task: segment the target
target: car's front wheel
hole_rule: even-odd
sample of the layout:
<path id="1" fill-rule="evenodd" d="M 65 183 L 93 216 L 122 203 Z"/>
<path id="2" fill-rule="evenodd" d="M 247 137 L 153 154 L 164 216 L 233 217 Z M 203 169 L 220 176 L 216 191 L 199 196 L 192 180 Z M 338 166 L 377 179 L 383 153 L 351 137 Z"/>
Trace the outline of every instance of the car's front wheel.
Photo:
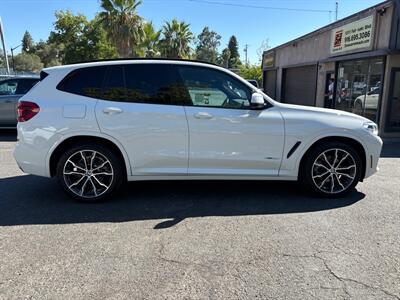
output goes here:
<path id="1" fill-rule="evenodd" d="M 123 167 L 115 153 L 104 146 L 92 143 L 72 147 L 66 150 L 60 158 L 57 165 L 57 177 L 60 184 L 68 195 L 77 200 L 85 202 L 94 202 L 102 200 L 112 194 L 120 186 L 123 181 Z"/>
<path id="2" fill-rule="evenodd" d="M 300 179 L 306 188 L 316 194 L 328 197 L 339 197 L 345 195 L 354 188 L 361 179 L 362 169 L 362 164 L 360 156 L 354 148 L 341 142 L 328 142 L 316 146 L 311 149 L 305 158 L 300 171 Z"/>

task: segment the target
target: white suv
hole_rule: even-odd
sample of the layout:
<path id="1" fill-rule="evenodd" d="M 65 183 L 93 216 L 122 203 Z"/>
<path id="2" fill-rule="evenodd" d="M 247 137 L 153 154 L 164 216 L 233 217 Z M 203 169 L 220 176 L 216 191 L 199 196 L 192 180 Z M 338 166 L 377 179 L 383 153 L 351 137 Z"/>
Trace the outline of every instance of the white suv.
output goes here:
<path id="1" fill-rule="evenodd" d="M 369 120 L 353 114 L 340 111 L 278 103 L 242 78 L 227 70 L 214 65 L 191 61 L 133 59 L 85 63 L 44 69 L 41 75 L 41 82 L 20 99 L 18 110 L 18 141 L 14 154 L 19 166 L 24 172 L 47 177 L 56 176 L 64 190 L 73 198 L 84 201 L 94 201 L 102 199 L 116 191 L 125 180 L 207 179 L 214 180 L 301 180 L 304 186 L 320 195 L 338 197 L 353 189 L 357 183 L 375 172 L 383 141 L 377 136 L 377 126 Z"/>

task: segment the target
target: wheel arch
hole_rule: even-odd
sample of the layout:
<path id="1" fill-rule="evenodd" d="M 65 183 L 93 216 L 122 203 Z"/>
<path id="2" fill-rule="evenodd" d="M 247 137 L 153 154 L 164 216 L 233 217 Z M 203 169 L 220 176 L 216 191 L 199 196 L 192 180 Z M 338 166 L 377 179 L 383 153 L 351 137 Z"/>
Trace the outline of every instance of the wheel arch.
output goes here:
<path id="1" fill-rule="evenodd" d="M 126 171 L 127 176 L 131 175 L 131 171 L 129 159 L 127 154 L 122 146 L 118 142 L 114 141 L 111 137 L 99 136 L 87 134 L 83 134 L 79 135 L 75 135 L 67 137 L 64 139 L 57 145 L 54 148 L 50 153 L 48 157 L 48 169 L 51 177 L 54 177 L 56 175 L 56 171 L 57 163 L 62 154 L 64 150 L 70 147 L 79 143 L 87 142 L 91 142 L 98 143 L 105 146 L 114 152 L 121 160 Z"/>
<path id="2" fill-rule="evenodd" d="M 365 148 L 362 144 L 362 143 L 355 139 L 350 137 L 342 136 L 328 136 L 320 138 L 316 141 L 310 146 L 308 148 L 303 154 L 301 158 L 298 170 L 298 177 L 299 177 L 305 161 L 305 159 L 312 149 L 318 146 L 318 145 L 323 144 L 327 142 L 341 142 L 348 145 L 352 146 L 359 154 L 361 159 L 362 164 L 361 181 L 365 178 L 366 170 L 366 152 Z"/>

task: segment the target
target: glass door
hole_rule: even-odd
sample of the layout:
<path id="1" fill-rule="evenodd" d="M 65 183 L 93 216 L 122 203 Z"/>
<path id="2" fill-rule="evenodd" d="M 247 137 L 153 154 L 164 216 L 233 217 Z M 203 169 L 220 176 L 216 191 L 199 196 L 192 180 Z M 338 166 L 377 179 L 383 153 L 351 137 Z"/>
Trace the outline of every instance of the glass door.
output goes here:
<path id="1" fill-rule="evenodd" d="M 386 119 L 386 127 L 387 131 L 400 131 L 400 68 L 393 68 L 391 74 L 391 79 L 390 92 L 388 100 L 388 116 Z"/>

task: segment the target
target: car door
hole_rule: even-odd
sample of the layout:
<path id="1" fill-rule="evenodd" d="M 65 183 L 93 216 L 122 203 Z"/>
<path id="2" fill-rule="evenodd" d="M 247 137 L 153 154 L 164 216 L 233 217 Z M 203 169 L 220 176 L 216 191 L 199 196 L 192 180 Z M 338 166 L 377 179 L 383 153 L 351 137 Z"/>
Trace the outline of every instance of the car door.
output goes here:
<path id="1" fill-rule="evenodd" d="M 15 126 L 17 122 L 16 117 L 17 119 L 16 112 L 16 104 L 21 95 L 17 94 L 18 82 L 17 80 L 13 80 L 9 79 L 11 80 L 6 80 L 0 83 L 0 126 L 4 126 L 8 127 Z"/>
<path id="2" fill-rule="evenodd" d="M 127 152 L 131 163 L 133 175 L 162 175 L 166 174 L 187 175 L 188 161 L 188 126 L 181 96 L 184 89 L 179 80 L 176 71 L 171 68 L 169 64 L 135 63 L 131 64 L 109 66 L 106 78 L 102 98 L 96 105 L 96 115 L 101 131 L 115 138 L 121 142 Z"/>
<path id="3" fill-rule="evenodd" d="M 220 70 L 196 66 L 179 66 L 179 72 L 190 97 L 191 105 L 185 107 L 190 133 L 189 174 L 242 175 L 278 176 L 284 144 L 284 126 L 281 114 L 273 108 L 260 110 L 251 109 L 250 104 L 252 90 L 238 79 Z"/>

